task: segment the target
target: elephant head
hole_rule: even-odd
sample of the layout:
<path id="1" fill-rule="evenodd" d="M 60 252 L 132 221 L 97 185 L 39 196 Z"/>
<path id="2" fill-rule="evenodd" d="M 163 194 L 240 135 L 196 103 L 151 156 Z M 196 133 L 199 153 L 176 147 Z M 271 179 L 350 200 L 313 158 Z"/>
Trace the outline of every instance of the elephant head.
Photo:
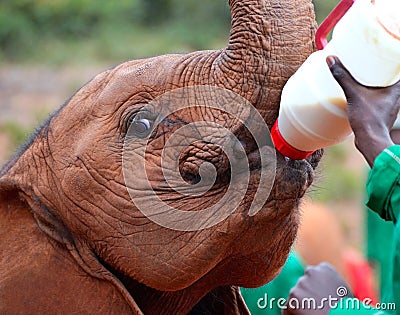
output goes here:
<path id="1" fill-rule="evenodd" d="M 133 313 L 157 314 L 184 313 L 207 310 L 211 313 L 245 313 L 246 309 L 236 286 L 256 287 L 270 281 L 280 270 L 295 238 L 299 220 L 298 205 L 313 179 L 313 171 L 322 155 L 319 151 L 305 161 L 291 161 L 276 153 L 268 142 L 268 130 L 277 118 L 281 91 L 286 81 L 314 49 L 313 40 L 315 21 L 311 0 L 288 1 L 268 0 L 229 0 L 232 18 L 232 29 L 227 47 L 221 50 L 162 56 L 126 62 L 97 76 L 82 88 L 46 121 L 20 153 L 2 169 L 0 183 L 2 213 L 9 211 L 10 197 L 21 200 L 26 214 L 53 245 L 54 255 L 69 257 L 94 281 L 110 283 L 115 290 L 110 299 L 110 305 L 119 300 Z M 265 184 L 270 186 L 254 214 L 249 213 L 260 187 Z M 181 220 L 178 216 L 164 224 L 156 218 L 172 217 L 175 211 L 189 215 L 184 226 L 170 225 Z M 216 205 L 212 215 L 198 221 L 197 213 Z M 208 225 L 219 213 L 229 214 Z M 229 192 L 231 181 L 236 181 L 236 188 Z M 237 202 L 236 192 L 240 189 L 242 194 Z M 63 305 L 66 309 L 75 310 L 72 305 Z M 123 313 L 123 309 L 114 308 L 115 313 Z M 242 171 L 242 160 L 247 167 Z M 65 295 L 74 294 L 66 289 Z"/>

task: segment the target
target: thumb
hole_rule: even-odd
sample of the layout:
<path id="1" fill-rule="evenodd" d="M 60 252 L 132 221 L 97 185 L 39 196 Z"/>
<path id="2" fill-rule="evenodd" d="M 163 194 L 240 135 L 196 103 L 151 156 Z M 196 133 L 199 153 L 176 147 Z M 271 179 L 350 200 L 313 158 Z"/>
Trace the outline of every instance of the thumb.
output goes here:
<path id="1" fill-rule="evenodd" d="M 342 88 L 345 94 L 347 99 L 350 100 L 353 95 L 357 94 L 357 88 L 359 84 L 352 76 L 339 59 L 338 57 L 334 56 L 329 56 L 325 59 L 333 76 Z"/>

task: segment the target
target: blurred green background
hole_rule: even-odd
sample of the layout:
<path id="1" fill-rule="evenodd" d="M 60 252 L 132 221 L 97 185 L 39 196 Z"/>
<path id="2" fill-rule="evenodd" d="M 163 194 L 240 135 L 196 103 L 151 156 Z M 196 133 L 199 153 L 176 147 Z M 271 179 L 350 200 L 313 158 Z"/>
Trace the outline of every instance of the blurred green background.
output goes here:
<path id="1" fill-rule="evenodd" d="M 206 49 L 218 49 L 226 45 L 230 27 L 230 16 L 227 1 L 221 0 L 123 0 L 116 1 L 100 0 L 0 0 L 0 63 L 3 74 L 0 78 L 0 93 L 7 93 L 1 88 L 13 73 L 16 81 L 43 81 L 43 85 L 66 98 L 89 78 L 83 75 L 83 69 L 93 67 L 93 75 L 103 69 L 126 60 L 174 52 L 183 52 Z M 51 110 L 62 103 L 44 104 L 57 101 L 41 99 L 38 95 L 17 99 L 15 93 L 23 93 L 35 88 L 39 90 L 36 94 L 44 95 L 46 91 L 42 86 L 32 88 L 32 82 L 18 85 L 9 94 L 8 99 L 2 98 L 0 105 L 0 134 L 8 138 L 2 141 L 9 155 L 23 141 L 32 129 L 47 113 L 43 106 Z M 348 145 L 330 148 L 321 169 L 319 178 L 311 195 L 315 200 L 324 202 L 351 199 L 362 190 L 362 179 L 349 154 Z M 1 120 L 2 108 L 20 106 L 17 115 L 27 108 L 28 103 L 35 108 L 30 113 L 28 123 L 20 123 L 10 114 L 6 120 Z M 336 4 L 339 0 L 314 0 L 317 22 L 321 22 Z M 65 68 L 78 73 L 69 80 L 49 78 L 43 76 L 47 68 L 60 75 L 71 76 L 70 72 L 66 73 Z M 29 72 L 37 66 L 41 66 L 33 75 Z M 58 81 L 62 82 L 54 86 L 50 84 Z M 0 163 L 6 159 L 0 155 Z M 66 89 L 60 90 L 61 85 Z M 15 68 L 19 69 L 15 74 Z"/>
<path id="2" fill-rule="evenodd" d="M 196 50 L 219 48 L 225 45 L 230 25 L 230 19 L 227 1 L 221 0 L 126 0 L 113 1 L 98 0 L 0 0 L 0 62 L 21 62 L 58 64 L 67 62 L 82 63 L 97 61 L 118 61 L 169 52 L 182 52 Z M 315 0 L 316 13 L 319 21 L 337 4 L 339 0 Z"/>

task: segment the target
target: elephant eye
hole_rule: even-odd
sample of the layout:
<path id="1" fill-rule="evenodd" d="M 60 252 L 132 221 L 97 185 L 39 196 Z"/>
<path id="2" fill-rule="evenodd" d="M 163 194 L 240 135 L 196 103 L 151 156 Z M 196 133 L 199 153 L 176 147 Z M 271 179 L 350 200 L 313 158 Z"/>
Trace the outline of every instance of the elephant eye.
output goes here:
<path id="1" fill-rule="evenodd" d="M 127 124 L 127 134 L 129 137 L 146 138 L 151 132 L 153 128 L 154 121 L 150 118 L 145 118 L 143 114 L 141 113 L 136 113 L 138 114 L 134 115 L 128 119 Z"/>
<path id="2" fill-rule="evenodd" d="M 149 120 L 147 119 L 141 119 L 139 120 L 134 120 L 131 125 L 131 132 L 138 135 L 147 135 L 148 133 L 151 129 L 151 124 Z"/>

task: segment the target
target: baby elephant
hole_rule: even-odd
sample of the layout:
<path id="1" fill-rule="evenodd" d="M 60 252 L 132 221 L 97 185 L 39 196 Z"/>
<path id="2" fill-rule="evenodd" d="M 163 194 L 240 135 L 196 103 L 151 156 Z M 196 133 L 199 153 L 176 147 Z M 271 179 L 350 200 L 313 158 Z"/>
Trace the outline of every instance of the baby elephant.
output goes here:
<path id="1" fill-rule="evenodd" d="M 298 204 L 313 179 L 313 171 L 322 155 L 319 151 L 305 161 L 291 161 L 276 153 L 269 139 L 268 130 L 277 118 L 280 93 L 286 81 L 314 49 L 313 40 L 315 21 L 311 0 L 229 0 L 232 16 L 232 30 L 227 48 L 219 51 L 204 51 L 178 55 L 169 55 L 127 62 L 97 76 L 80 90 L 44 123 L 17 155 L 4 166 L 0 173 L 0 314 L 248 314 L 237 286 L 256 287 L 274 279 L 284 262 L 296 235 L 299 221 Z"/>

